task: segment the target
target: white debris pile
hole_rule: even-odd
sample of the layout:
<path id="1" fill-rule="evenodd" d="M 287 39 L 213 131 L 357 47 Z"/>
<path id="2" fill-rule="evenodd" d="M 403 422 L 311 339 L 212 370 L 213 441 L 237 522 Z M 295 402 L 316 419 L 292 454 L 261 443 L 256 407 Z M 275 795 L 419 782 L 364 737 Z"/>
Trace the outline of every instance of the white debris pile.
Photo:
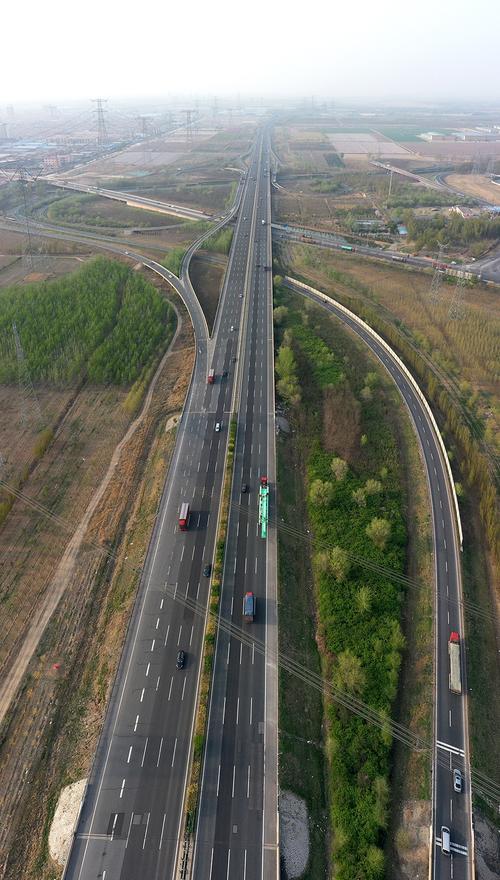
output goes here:
<path id="1" fill-rule="evenodd" d="M 49 850 L 51 858 L 63 868 L 67 859 L 72 841 L 74 828 L 79 814 L 80 806 L 87 780 L 84 778 L 62 789 L 51 826 L 49 834 Z"/>
<path id="2" fill-rule="evenodd" d="M 309 838 L 309 827 L 307 807 L 305 801 L 289 791 L 281 791 L 280 796 L 280 838 L 281 850 L 288 880 L 296 880 L 304 874 L 308 864 L 310 843 Z"/>

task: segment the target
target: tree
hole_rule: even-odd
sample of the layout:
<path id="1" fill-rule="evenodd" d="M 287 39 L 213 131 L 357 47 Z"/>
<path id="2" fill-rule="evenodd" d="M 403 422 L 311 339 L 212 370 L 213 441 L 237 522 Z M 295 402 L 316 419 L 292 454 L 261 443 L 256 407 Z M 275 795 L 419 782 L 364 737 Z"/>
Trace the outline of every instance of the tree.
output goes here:
<path id="1" fill-rule="evenodd" d="M 314 561 L 315 565 L 320 572 L 325 573 L 329 570 L 330 565 L 329 560 L 329 555 L 327 551 L 320 551 L 314 555 Z"/>
<path id="2" fill-rule="evenodd" d="M 346 476 L 348 470 L 348 466 L 346 461 L 338 457 L 334 457 L 331 462 L 330 466 L 331 470 L 337 481 L 342 481 Z"/>
<path id="3" fill-rule="evenodd" d="M 391 525 L 386 519 L 375 517 L 372 520 L 366 528 L 366 533 L 367 535 L 379 549 L 384 549 L 391 532 Z"/>
<path id="4" fill-rule="evenodd" d="M 340 690 L 349 692 L 358 695 L 362 693 L 365 683 L 366 677 L 359 658 L 353 654 L 350 650 L 346 650 L 338 655 L 336 665 L 334 669 L 333 676 L 334 685 Z"/>
<path id="5" fill-rule="evenodd" d="M 366 374 L 365 379 L 365 385 L 372 388 L 376 385 L 378 384 L 378 380 L 379 378 L 377 373 L 375 372 L 370 372 Z"/>
<path id="6" fill-rule="evenodd" d="M 273 283 L 275 288 L 277 288 L 281 286 L 283 282 L 283 279 L 281 275 L 276 274 L 273 279 Z"/>
<path id="7" fill-rule="evenodd" d="M 288 314 L 288 308 L 285 306 L 278 306 L 273 311 L 273 319 L 275 324 L 280 325 L 284 322 Z"/>
<path id="8" fill-rule="evenodd" d="M 367 495 L 372 495 L 380 493 L 382 490 L 382 485 L 380 481 L 373 479 L 368 479 L 365 484 L 364 490 Z"/>
<path id="9" fill-rule="evenodd" d="M 366 507 L 366 493 L 363 488 L 359 488 L 352 492 L 352 497 L 355 502 L 361 507 Z"/>
<path id="10" fill-rule="evenodd" d="M 369 586 L 362 586 L 358 591 L 356 598 L 356 604 L 358 611 L 362 614 L 369 612 L 371 608 L 372 602 L 372 592 Z"/>
<path id="11" fill-rule="evenodd" d="M 350 570 L 351 565 L 346 551 L 342 548 L 338 546 L 334 546 L 330 552 L 330 557 L 329 561 L 330 565 L 330 570 L 335 579 L 341 582 L 346 578 Z"/>
<path id="12" fill-rule="evenodd" d="M 309 497 L 312 504 L 322 506 L 327 506 L 331 502 L 333 494 L 333 486 L 330 482 L 317 479 L 310 484 Z"/>
<path id="13" fill-rule="evenodd" d="M 366 402 L 370 402 L 372 400 L 373 396 L 372 390 L 369 386 L 365 386 L 361 391 L 360 394 L 361 398 Z"/>

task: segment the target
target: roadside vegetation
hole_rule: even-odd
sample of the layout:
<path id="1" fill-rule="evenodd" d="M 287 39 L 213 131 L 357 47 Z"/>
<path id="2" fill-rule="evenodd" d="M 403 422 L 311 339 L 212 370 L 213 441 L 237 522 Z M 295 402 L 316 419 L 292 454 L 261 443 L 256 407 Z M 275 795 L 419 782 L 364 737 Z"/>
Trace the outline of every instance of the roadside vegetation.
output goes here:
<path id="1" fill-rule="evenodd" d="M 413 250 L 436 251 L 441 244 L 448 248 L 467 251 L 473 255 L 478 256 L 492 244 L 500 242 L 500 218 L 495 218 L 488 215 L 466 219 L 455 213 L 445 215 L 439 214 L 429 217 L 418 217 L 412 212 L 404 211 L 402 218 L 408 230 L 408 236 Z"/>
<path id="2" fill-rule="evenodd" d="M 346 333 L 325 318 L 321 311 L 279 288 L 275 295 L 277 391 L 295 426 L 314 552 L 312 558 L 315 606 L 317 617 L 317 642 L 320 649 L 324 677 L 339 691 L 359 698 L 385 715 L 392 716 L 404 643 L 400 619 L 404 595 L 400 585 L 352 560 L 354 555 L 401 573 L 406 570 L 406 528 L 404 517 L 405 499 L 397 437 L 389 411 L 400 403 Z M 384 845 L 388 816 L 392 740 L 387 731 L 379 731 L 326 697 L 325 704 L 332 852 L 335 874 L 341 880 L 384 877 L 385 871 Z M 292 773 L 282 770 L 290 787 L 302 795 L 313 790 L 297 766 Z M 287 705 L 286 681 L 280 705 Z M 282 744 L 288 739 L 286 727 L 281 734 Z"/>
<path id="3" fill-rule="evenodd" d="M 58 280 L 4 289 L 0 295 L 0 382 L 17 382 L 17 363 L 12 327 L 16 324 L 32 381 L 62 384 L 71 383 L 86 376 L 91 382 L 127 385 L 134 382 L 165 346 L 171 337 L 175 324 L 175 317 L 172 309 L 152 284 L 123 264 L 100 257 L 83 266 L 79 271 Z"/>
<path id="4" fill-rule="evenodd" d="M 432 307 L 428 298 L 430 277 L 404 269 L 383 266 L 352 256 L 334 255 L 301 246 L 287 249 L 291 273 L 329 293 L 363 318 L 393 346 L 412 371 L 430 402 L 442 430 L 456 482 L 464 529 L 464 598 L 479 606 L 479 616 L 466 612 L 467 659 L 470 690 L 472 763 L 498 783 L 500 771 L 496 738 L 500 722 L 500 703 L 491 701 L 490 694 L 500 688 L 500 665 L 498 661 L 496 608 L 500 566 L 499 507 L 497 465 L 500 442 L 500 399 L 498 393 L 498 299 L 496 293 L 481 286 L 465 291 L 466 311 L 463 320 L 450 320 L 448 310 L 453 292 L 443 288 L 439 303 Z M 494 805 L 482 803 L 490 813 Z"/>
<path id="5" fill-rule="evenodd" d="M 163 266 L 179 277 L 181 271 L 182 263 L 185 253 L 185 248 L 181 247 L 177 247 L 170 250 L 163 259 L 162 262 Z"/>
<path id="6" fill-rule="evenodd" d="M 201 246 L 202 249 L 212 252 L 228 255 L 230 250 L 233 236 L 233 229 L 230 227 L 226 227 L 207 239 L 205 241 Z"/>

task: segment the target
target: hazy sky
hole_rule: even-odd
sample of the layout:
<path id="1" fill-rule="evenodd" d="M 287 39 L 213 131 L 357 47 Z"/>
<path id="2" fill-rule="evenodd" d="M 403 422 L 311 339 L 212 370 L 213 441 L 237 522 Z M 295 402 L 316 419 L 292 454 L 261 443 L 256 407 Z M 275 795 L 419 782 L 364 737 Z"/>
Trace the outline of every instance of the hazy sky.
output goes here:
<path id="1" fill-rule="evenodd" d="M 287 0 L 250 0 L 250 4 L 229 0 L 163 0 L 157 3 L 152 0 L 82 0 L 27 0 L 18 7 L 14 2 L 4 3 L 0 20 L 2 35 L 0 55 L 0 120 L 5 105 L 11 102 L 80 99 L 189 93 L 204 95 L 262 94 L 311 95 L 338 98 L 479 99 L 500 101 L 500 0 L 350 0 Z"/>

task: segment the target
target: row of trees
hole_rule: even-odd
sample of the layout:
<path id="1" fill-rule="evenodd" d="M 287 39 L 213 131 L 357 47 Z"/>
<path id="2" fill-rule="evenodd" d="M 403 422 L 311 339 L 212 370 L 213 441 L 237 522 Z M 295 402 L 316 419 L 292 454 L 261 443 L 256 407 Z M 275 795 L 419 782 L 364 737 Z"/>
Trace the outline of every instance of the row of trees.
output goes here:
<path id="1" fill-rule="evenodd" d="M 483 215 L 467 219 L 463 218 L 457 213 L 446 215 L 435 215 L 431 217 L 417 217 L 412 211 L 404 211 L 403 218 L 410 238 L 415 242 L 417 249 L 427 249 L 436 250 L 440 242 L 446 246 L 467 247 L 474 243 L 495 239 L 500 239 L 500 218 Z"/>
<path id="2" fill-rule="evenodd" d="M 333 687 L 358 697 L 382 713 L 390 714 L 396 693 L 403 640 L 399 620 L 402 588 L 384 576 L 360 565 L 361 557 L 397 571 L 404 571 L 406 534 L 403 518 L 397 442 L 385 416 L 385 401 L 377 387 L 378 373 L 355 372 L 355 360 L 348 340 L 343 351 L 332 348 L 328 338 L 306 309 L 291 307 L 292 299 L 278 295 L 278 334 L 283 339 L 276 358 L 277 390 L 285 373 L 289 378 L 300 363 L 302 394 L 308 405 L 297 410 L 299 421 L 307 423 L 307 444 L 303 444 L 308 485 L 308 516 L 317 549 L 314 564 L 320 644 L 324 644 Z M 327 707 L 335 876 L 348 880 L 384 877 L 383 839 L 387 821 L 391 738 L 332 702 Z M 362 402 L 362 423 L 356 465 L 323 449 L 321 419 L 314 415 L 329 387 L 343 383 L 346 359 L 350 361 L 349 379 L 358 396 L 368 387 L 371 398 Z"/>
<path id="3" fill-rule="evenodd" d="M 18 367 L 13 330 L 15 322 L 32 380 L 61 384 L 76 381 L 87 375 L 94 381 L 127 384 L 134 381 L 172 331 L 174 316 L 170 307 L 151 284 L 122 264 L 100 257 L 82 266 L 79 271 L 55 281 L 5 289 L 0 296 L 0 382 L 17 381 Z"/>

